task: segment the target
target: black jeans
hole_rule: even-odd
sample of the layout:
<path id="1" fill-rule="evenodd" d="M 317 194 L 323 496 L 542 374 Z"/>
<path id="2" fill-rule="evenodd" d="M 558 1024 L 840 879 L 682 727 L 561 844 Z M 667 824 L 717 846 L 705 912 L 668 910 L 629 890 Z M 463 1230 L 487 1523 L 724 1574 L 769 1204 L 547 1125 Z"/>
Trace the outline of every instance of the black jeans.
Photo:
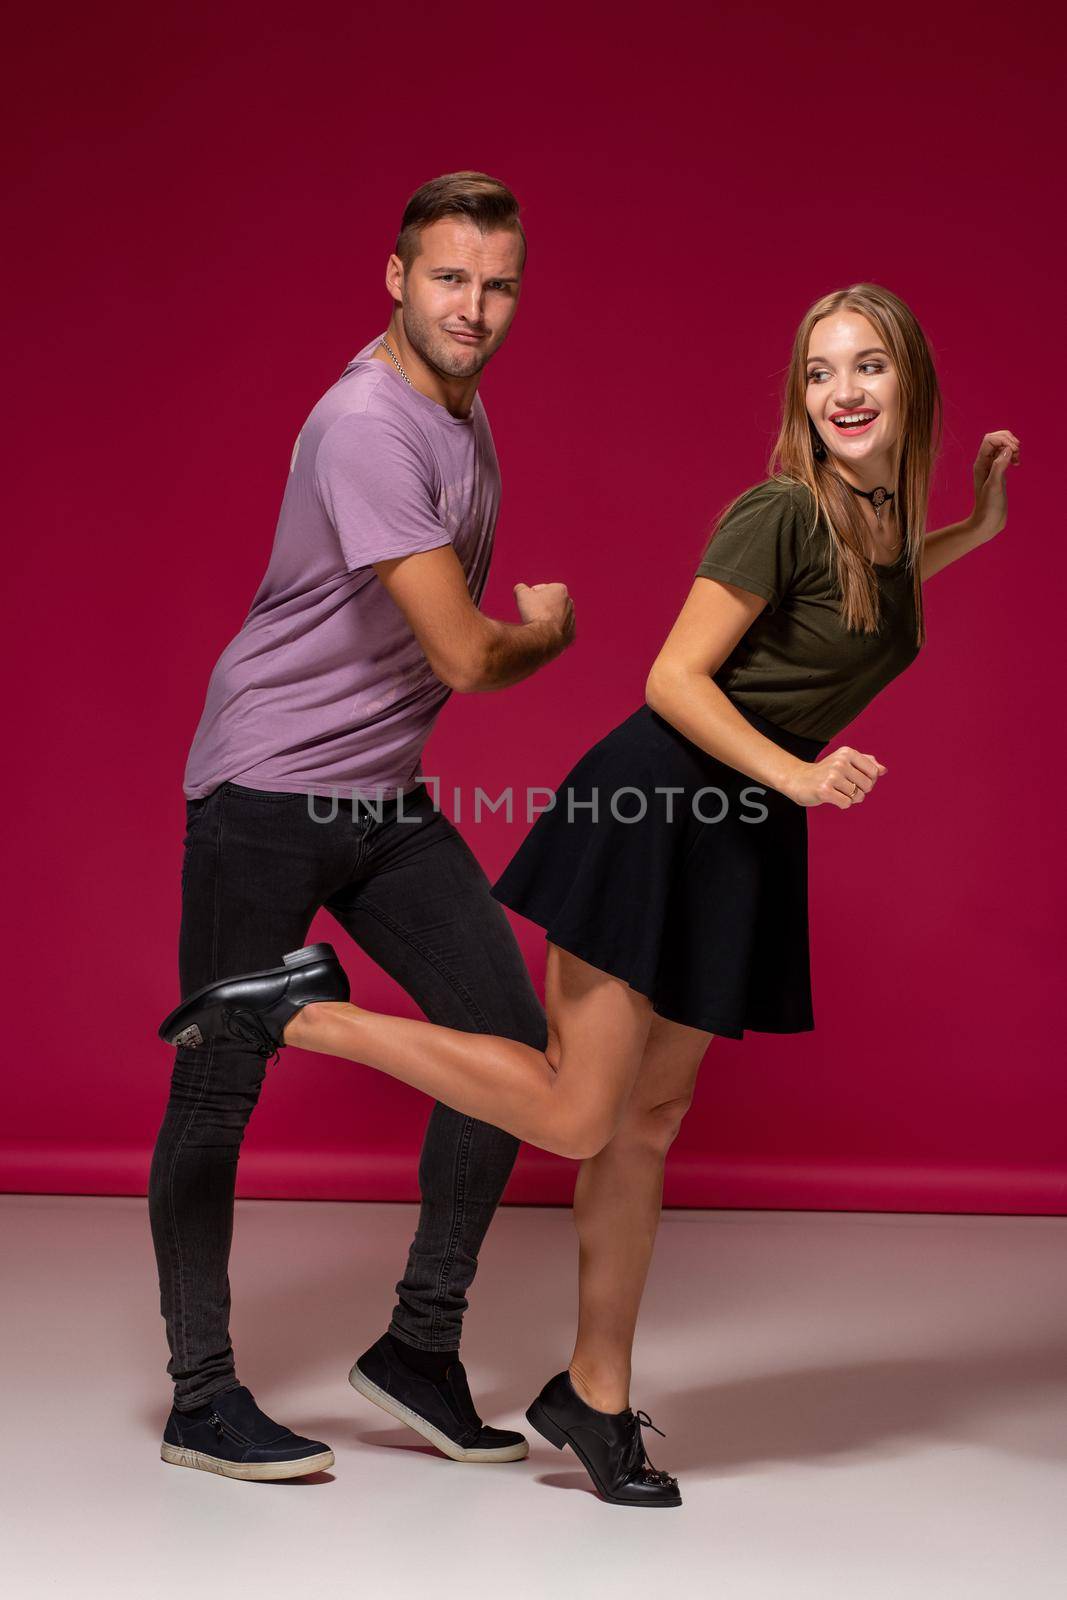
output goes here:
<path id="1" fill-rule="evenodd" d="M 270 793 L 225 782 L 205 798 L 187 801 L 178 971 L 182 998 L 220 977 L 277 965 L 284 953 L 304 945 L 314 912 L 324 906 L 359 945 L 408 992 L 431 1021 L 465 1031 L 502 1034 L 543 1050 L 548 1042 L 545 1017 L 509 923 L 472 851 L 423 786 L 403 797 L 402 817 L 385 801 L 381 817 L 341 795 L 332 819 L 333 801 L 294 793 Z M 190 1410 L 238 1381 L 229 1333 L 230 1290 L 228 1272 L 237 1163 L 244 1132 L 267 1072 L 264 1060 L 236 1041 L 176 1052 L 170 1094 L 151 1164 L 149 1206 L 177 1409 Z M 512 1169 L 520 1142 L 499 1129 L 436 1104 L 431 1115 L 419 1163 L 421 1211 L 390 1326 L 398 1338 L 427 1351 L 457 1348 L 479 1249 Z"/>

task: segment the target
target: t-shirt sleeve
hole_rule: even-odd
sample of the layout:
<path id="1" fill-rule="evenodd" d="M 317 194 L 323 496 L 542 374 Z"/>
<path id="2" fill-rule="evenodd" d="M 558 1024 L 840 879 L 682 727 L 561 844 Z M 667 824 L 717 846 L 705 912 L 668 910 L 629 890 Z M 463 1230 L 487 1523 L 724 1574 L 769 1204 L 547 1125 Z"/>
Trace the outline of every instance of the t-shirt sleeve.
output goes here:
<path id="1" fill-rule="evenodd" d="M 792 492 L 775 485 L 760 485 L 742 495 L 710 538 L 694 575 L 722 580 L 756 594 L 768 601 L 768 610 L 775 610 L 786 595 L 797 569 L 800 514 Z"/>
<path id="2" fill-rule="evenodd" d="M 351 572 L 380 560 L 408 555 L 451 543 L 451 535 L 436 511 L 431 465 L 417 444 L 393 418 L 352 411 L 335 420 L 320 439 L 314 465 L 316 489 L 327 516 L 337 535 L 346 567 Z"/>

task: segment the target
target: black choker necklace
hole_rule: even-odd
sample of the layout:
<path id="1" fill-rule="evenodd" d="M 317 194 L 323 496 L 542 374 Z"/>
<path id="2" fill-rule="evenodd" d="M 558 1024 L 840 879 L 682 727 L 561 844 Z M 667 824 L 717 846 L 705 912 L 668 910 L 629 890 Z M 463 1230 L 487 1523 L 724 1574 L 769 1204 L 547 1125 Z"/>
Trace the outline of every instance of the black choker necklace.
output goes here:
<path id="1" fill-rule="evenodd" d="M 865 491 L 849 483 L 847 485 L 854 494 L 868 499 L 872 504 L 875 510 L 876 516 L 880 518 L 880 510 L 883 505 L 894 498 L 894 492 L 880 486 L 871 491 Z"/>

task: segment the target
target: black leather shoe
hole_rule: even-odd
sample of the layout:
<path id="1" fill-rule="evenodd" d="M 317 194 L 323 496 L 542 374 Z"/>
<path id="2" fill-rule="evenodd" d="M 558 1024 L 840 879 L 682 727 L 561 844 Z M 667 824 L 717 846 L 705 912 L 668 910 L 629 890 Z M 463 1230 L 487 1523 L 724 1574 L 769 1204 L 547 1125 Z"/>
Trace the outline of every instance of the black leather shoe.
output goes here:
<path id="1" fill-rule="evenodd" d="M 408 1425 L 455 1461 L 481 1463 L 514 1461 L 528 1456 L 529 1444 L 521 1433 L 493 1428 L 483 1423 L 473 1403 L 462 1362 L 455 1360 L 439 1383 L 410 1370 L 392 1348 L 385 1335 L 355 1361 L 348 1378 L 356 1390 L 394 1418 Z"/>
<path id="2" fill-rule="evenodd" d="M 257 1054 L 275 1060 L 284 1042 L 282 1031 L 295 1012 L 312 1002 L 349 1000 L 350 983 L 330 943 L 317 943 L 284 955 L 281 966 L 216 981 L 195 992 L 167 1016 L 157 1031 L 166 1043 L 195 1049 L 214 1039 L 228 1043 L 235 1039 L 254 1047 Z"/>
<path id="3" fill-rule="evenodd" d="M 660 1433 L 645 1412 L 628 1409 L 614 1414 L 599 1412 L 585 1403 L 574 1388 L 567 1370 L 550 1379 L 527 1411 L 527 1419 L 540 1434 L 559 1449 L 569 1444 L 589 1473 L 599 1494 L 610 1503 L 631 1506 L 679 1506 L 682 1502 L 676 1478 L 653 1467 L 644 1449 L 642 1427 L 647 1426 Z"/>
<path id="4" fill-rule="evenodd" d="M 276 1480 L 297 1477 L 325 1470 L 334 1464 L 334 1452 L 324 1443 L 299 1436 L 271 1419 L 258 1407 L 251 1392 L 242 1385 L 214 1396 L 208 1403 L 189 1414 L 172 1410 L 166 1425 L 160 1454 L 163 1461 L 244 1480 Z"/>

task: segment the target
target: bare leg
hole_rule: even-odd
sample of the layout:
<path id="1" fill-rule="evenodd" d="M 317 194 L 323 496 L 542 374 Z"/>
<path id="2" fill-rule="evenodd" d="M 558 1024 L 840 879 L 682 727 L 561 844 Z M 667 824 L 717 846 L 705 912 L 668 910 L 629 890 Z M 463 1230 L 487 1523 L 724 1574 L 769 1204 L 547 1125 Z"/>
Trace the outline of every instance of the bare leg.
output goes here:
<path id="1" fill-rule="evenodd" d="M 651 1001 L 627 985 L 549 942 L 546 975 L 546 1013 L 549 1024 L 549 1046 L 544 1054 L 512 1039 L 469 1033 L 417 1020 L 377 1014 L 348 1003 L 325 1002 L 308 1005 L 294 1015 L 283 1032 L 286 1044 L 367 1064 L 420 1089 L 464 1115 L 474 1116 L 544 1149 L 580 1160 L 598 1152 L 614 1133 L 639 1070 L 652 1017 Z"/>
<path id="2" fill-rule="evenodd" d="M 638 1077 L 616 1133 L 602 1151 L 582 1163 L 575 1190 L 574 1216 L 579 1238 L 579 1323 L 569 1374 L 579 1395 L 598 1411 L 617 1412 L 628 1407 L 632 1350 L 638 1314 L 660 1216 L 665 1158 L 690 1102 L 697 1073 L 713 1035 L 653 1016 Z"/>

